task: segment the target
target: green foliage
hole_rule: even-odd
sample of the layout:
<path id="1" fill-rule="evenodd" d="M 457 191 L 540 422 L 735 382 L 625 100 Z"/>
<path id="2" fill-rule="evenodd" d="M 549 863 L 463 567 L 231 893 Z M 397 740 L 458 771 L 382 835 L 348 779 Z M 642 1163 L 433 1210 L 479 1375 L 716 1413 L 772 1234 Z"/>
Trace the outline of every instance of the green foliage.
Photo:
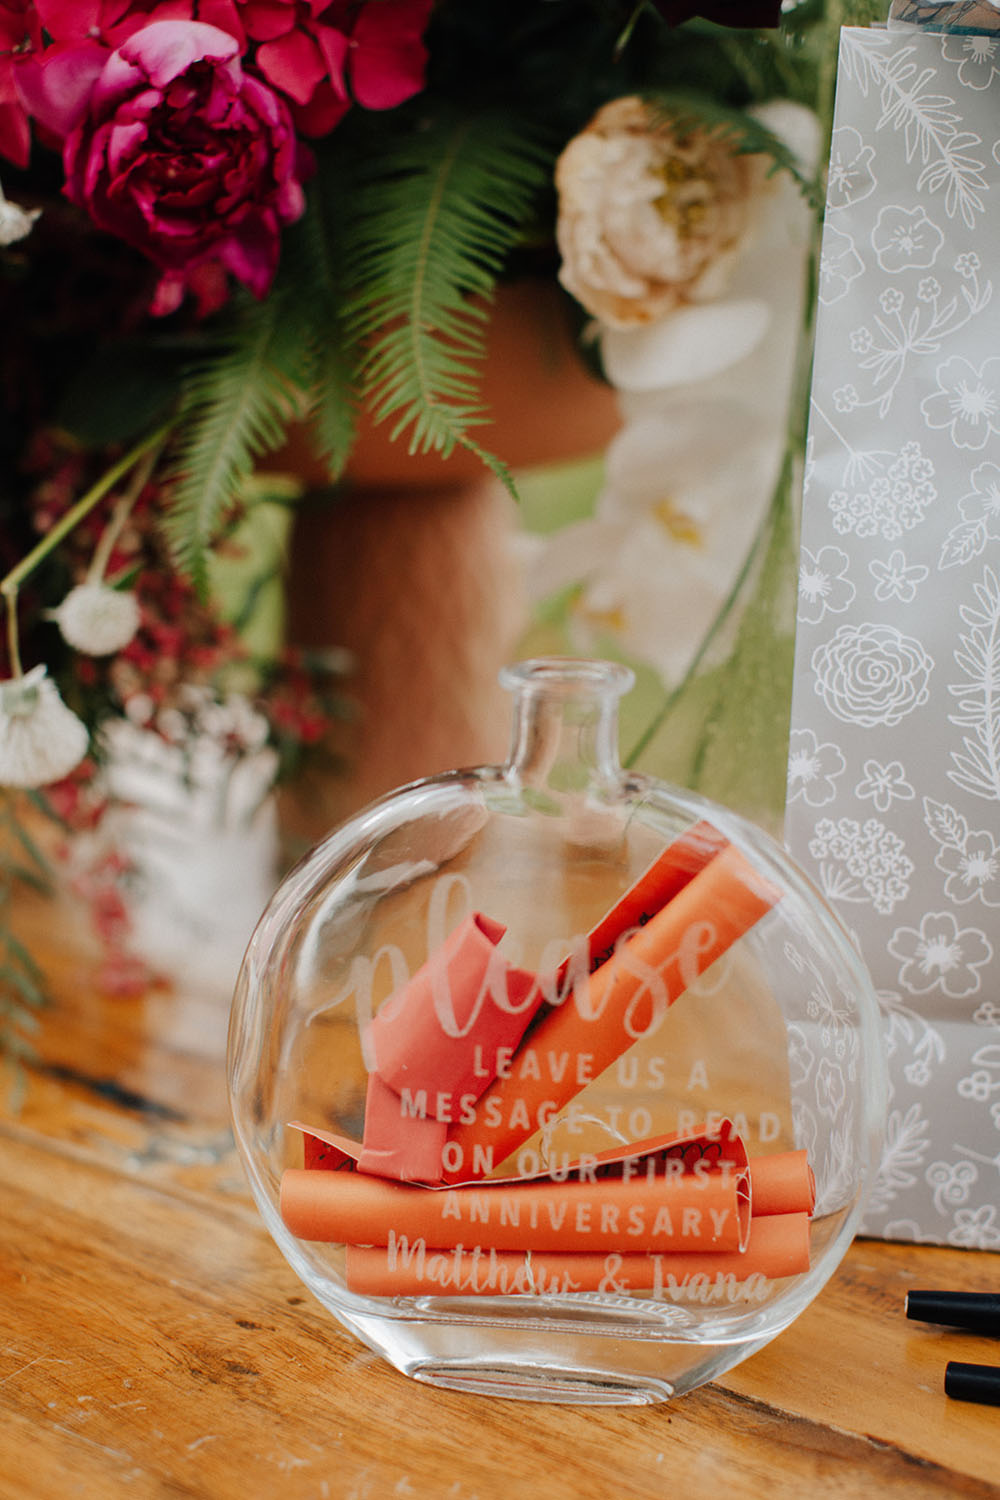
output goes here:
<path id="1" fill-rule="evenodd" d="M 309 370 L 309 343 L 303 336 L 300 308 L 285 283 L 276 284 L 268 298 L 258 302 L 243 297 L 230 325 L 229 337 L 187 373 L 177 429 L 180 436 L 170 461 L 174 488 L 165 526 L 176 567 L 189 573 L 200 588 L 206 587 L 206 556 L 226 514 L 259 457 L 280 445 L 290 416 L 302 406 Z"/>
<path id="2" fill-rule="evenodd" d="M 470 430 L 490 419 L 478 393 L 477 366 L 484 354 L 490 297 L 509 253 L 519 240 L 551 173 L 552 156 L 522 125 L 503 113 L 461 115 L 444 112 L 401 138 L 391 153 L 366 165 L 353 201 L 348 239 L 348 274 L 353 287 L 345 315 L 350 336 L 365 349 L 360 368 L 361 394 L 377 421 L 391 420 L 393 440 L 409 430 L 409 452 L 439 451 L 445 458 L 459 444 L 477 453 L 505 482 L 510 483 L 503 465 L 477 445 Z"/>
<path id="3" fill-rule="evenodd" d="M 549 181 L 553 158 L 523 128 L 500 114 L 465 116 L 450 112 L 416 130 L 410 120 L 391 150 L 357 167 L 330 153 L 311 184 L 307 214 L 287 236 L 282 270 L 267 300 L 243 298 L 227 333 L 186 374 L 172 468 L 174 489 L 166 525 L 174 561 L 204 587 L 207 552 L 260 455 L 279 447 L 292 417 L 308 420 L 314 444 L 333 481 L 342 473 L 350 452 L 359 402 L 368 406 L 376 421 L 391 420 L 393 439 L 408 431 L 410 451 L 451 453 L 457 444 L 473 450 L 509 486 L 504 464 L 477 445 L 471 430 L 489 419 L 478 385 L 493 287 Z"/>
<path id="4" fill-rule="evenodd" d="M 47 862 L 28 830 L 23 817 L 24 804 L 16 793 L 0 790 L 0 1057 L 8 1074 L 10 1099 L 16 1105 L 23 1087 L 22 1063 L 33 1055 L 30 1038 L 37 1029 L 37 1012 L 47 1004 L 44 976 L 30 953 L 14 934 L 11 919 L 11 906 L 20 887 L 48 893 L 50 884 Z M 44 813 L 46 806 L 41 798 L 33 798 L 28 801 Z"/>
<path id="5" fill-rule="evenodd" d="M 342 475 L 354 441 L 358 406 L 356 383 L 357 349 L 344 320 L 344 289 L 347 272 L 344 260 L 344 228 L 353 198 L 354 165 L 350 153 L 331 149 L 320 158 L 314 178 L 309 182 L 307 214 L 286 236 L 282 280 L 296 304 L 307 363 L 309 421 L 314 449 L 325 464 L 332 482 Z"/>
<path id="6" fill-rule="evenodd" d="M 760 120 L 742 110 L 736 109 L 710 97 L 678 91 L 656 91 L 647 95 L 648 102 L 656 109 L 678 134 L 683 135 L 697 128 L 707 129 L 730 139 L 739 154 L 760 154 L 770 157 L 772 164 L 771 173 L 786 171 L 793 178 L 803 195 L 818 213 L 823 207 L 822 183 L 817 176 L 807 176 L 793 150 Z"/>

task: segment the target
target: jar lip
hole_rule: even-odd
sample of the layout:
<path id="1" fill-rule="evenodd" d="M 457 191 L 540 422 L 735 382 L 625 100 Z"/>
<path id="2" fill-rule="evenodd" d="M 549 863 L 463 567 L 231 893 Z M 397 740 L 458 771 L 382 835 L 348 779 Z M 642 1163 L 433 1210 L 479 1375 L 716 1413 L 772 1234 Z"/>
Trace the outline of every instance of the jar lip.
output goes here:
<path id="1" fill-rule="evenodd" d="M 627 665 L 601 659 L 547 656 L 527 659 L 506 665 L 499 672 L 499 682 L 504 689 L 520 692 L 534 689 L 570 696 L 580 692 L 618 698 L 631 691 L 635 683 L 635 673 Z"/>

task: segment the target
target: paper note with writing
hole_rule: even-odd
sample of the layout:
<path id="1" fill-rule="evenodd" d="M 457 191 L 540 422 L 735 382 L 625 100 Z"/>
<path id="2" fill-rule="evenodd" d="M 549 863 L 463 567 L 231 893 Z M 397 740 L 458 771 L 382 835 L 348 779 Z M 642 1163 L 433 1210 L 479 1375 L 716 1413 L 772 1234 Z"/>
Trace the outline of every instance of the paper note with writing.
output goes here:
<path id="1" fill-rule="evenodd" d="M 1000 1249 L 1000 261 L 1000 35 L 941 35 L 910 29 L 844 29 L 819 287 L 819 312 L 803 523 L 786 841 L 856 936 L 882 1000 L 891 1082 L 887 1142 L 864 1226 L 871 1234 Z"/>

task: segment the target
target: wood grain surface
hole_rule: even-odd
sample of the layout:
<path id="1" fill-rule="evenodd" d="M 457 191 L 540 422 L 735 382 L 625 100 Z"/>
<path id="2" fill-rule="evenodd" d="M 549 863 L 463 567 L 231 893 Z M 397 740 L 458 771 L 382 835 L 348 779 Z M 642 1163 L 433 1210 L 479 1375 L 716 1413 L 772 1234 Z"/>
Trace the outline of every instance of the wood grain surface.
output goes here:
<path id="1" fill-rule="evenodd" d="M 223 1063 L 227 1007 L 220 997 L 159 991 L 137 1000 L 105 999 L 94 991 L 88 959 L 76 936 L 39 905 L 24 911 L 24 935 L 43 948 L 54 994 L 19 1111 L 0 1114 L 0 1497 L 4 1500 L 117 1500 L 118 1496 L 213 1500 L 620 1500 L 838 1496 L 1000 1497 L 1000 1409 L 958 1403 L 943 1396 L 943 1372 L 948 1359 L 1000 1364 L 1000 1342 L 909 1323 L 902 1312 L 909 1286 L 1000 1289 L 1000 1255 L 857 1240 L 833 1280 L 787 1332 L 719 1381 L 671 1404 L 637 1409 L 536 1405 L 433 1390 L 405 1379 L 349 1337 L 311 1297 L 275 1249 L 251 1202 L 229 1134 Z"/>

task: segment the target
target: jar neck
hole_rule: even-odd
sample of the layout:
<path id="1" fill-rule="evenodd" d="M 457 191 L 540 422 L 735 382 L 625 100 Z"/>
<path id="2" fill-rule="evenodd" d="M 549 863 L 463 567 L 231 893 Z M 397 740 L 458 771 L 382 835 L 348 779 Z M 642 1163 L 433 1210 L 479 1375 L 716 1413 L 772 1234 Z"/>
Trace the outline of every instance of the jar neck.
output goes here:
<path id="1" fill-rule="evenodd" d="M 518 663 L 502 671 L 501 684 L 514 693 L 512 737 L 505 773 L 510 779 L 557 797 L 574 796 L 619 786 L 621 773 L 618 755 L 618 706 L 621 696 L 630 689 L 635 678 L 628 668 L 610 662 L 554 658 L 543 658 Z"/>

